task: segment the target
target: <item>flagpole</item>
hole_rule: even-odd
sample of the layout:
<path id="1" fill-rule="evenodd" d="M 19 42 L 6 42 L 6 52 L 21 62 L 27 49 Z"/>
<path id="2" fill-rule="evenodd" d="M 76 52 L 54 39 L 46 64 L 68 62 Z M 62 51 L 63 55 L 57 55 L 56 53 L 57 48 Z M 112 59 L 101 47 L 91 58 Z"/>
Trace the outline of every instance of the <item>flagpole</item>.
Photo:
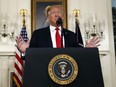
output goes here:
<path id="1" fill-rule="evenodd" d="M 25 18 L 27 13 L 27 9 L 21 9 L 20 11 L 20 15 L 22 15 L 23 19 L 22 21 L 23 27 L 24 28 L 26 29 L 26 23 L 25 25 L 26 21 Z"/>
<path id="2" fill-rule="evenodd" d="M 78 37 L 79 33 L 79 31 L 78 27 L 79 29 L 79 24 L 78 15 L 80 14 L 80 10 L 76 9 L 75 10 L 74 8 L 73 13 L 75 17 L 75 32 L 77 40 L 77 44 L 79 42 L 78 38 L 79 36 Z"/>

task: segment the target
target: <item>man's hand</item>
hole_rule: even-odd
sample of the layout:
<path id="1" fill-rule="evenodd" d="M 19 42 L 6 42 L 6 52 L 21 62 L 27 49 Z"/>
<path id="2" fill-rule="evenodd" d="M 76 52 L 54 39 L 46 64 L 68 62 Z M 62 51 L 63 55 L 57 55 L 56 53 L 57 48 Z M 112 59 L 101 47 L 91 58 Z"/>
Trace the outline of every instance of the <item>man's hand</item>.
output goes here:
<path id="1" fill-rule="evenodd" d="M 30 44 L 29 39 L 26 43 L 21 36 L 18 37 L 17 35 L 16 39 L 16 43 L 17 43 L 16 47 L 23 53 L 24 53 L 26 52 L 26 48 L 30 47 L 29 46 L 29 42 Z"/>
<path id="2" fill-rule="evenodd" d="M 96 36 L 91 39 L 92 40 L 86 41 L 85 46 L 86 47 L 96 47 L 100 46 L 99 41 L 100 43 L 100 39 Z"/>

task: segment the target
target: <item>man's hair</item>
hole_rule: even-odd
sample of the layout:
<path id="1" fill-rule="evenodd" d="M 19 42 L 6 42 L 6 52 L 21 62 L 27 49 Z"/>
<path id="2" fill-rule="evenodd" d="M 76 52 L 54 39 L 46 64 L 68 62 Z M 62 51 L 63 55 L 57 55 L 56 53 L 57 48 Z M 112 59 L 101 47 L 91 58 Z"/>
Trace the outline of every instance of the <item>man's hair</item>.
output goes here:
<path id="1" fill-rule="evenodd" d="M 48 17 L 48 15 L 52 8 L 57 8 L 61 9 L 62 13 L 63 11 L 62 5 L 50 5 L 46 7 L 44 11 L 46 16 Z"/>

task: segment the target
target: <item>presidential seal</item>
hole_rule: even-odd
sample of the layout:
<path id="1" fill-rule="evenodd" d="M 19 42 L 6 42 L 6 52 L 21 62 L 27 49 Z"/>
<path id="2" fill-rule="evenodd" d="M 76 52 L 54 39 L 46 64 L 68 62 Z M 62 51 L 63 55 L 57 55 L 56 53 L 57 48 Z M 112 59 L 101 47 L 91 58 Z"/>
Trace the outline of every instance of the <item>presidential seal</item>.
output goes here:
<path id="1" fill-rule="evenodd" d="M 72 83 L 76 78 L 78 74 L 78 66 L 76 62 L 71 56 L 65 54 L 62 54 L 58 55 L 52 58 L 48 66 L 48 73 L 51 79 L 56 83 L 62 85 L 66 85 Z"/>

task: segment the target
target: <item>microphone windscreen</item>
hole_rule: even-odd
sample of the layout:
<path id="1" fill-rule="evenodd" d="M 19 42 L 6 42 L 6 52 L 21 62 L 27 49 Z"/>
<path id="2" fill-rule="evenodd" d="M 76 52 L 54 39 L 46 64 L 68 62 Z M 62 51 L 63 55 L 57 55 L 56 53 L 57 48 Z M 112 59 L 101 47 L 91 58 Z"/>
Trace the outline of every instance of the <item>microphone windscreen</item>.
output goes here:
<path id="1" fill-rule="evenodd" d="M 63 18 L 59 17 L 56 22 L 57 25 L 62 25 L 62 19 Z"/>

